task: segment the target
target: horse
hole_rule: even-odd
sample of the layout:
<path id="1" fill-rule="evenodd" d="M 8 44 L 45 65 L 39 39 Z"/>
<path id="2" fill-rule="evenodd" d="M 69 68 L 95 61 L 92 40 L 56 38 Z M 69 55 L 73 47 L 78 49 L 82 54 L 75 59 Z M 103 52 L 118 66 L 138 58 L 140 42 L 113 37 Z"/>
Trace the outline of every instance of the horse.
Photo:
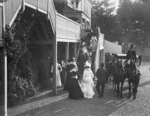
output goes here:
<path id="1" fill-rule="evenodd" d="M 131 79 L 132 83 L 132 87 L 133 99 L 136 99 L 137 90 L 139 83 L 141 74 L 139 68 L 136 66 L 135 65 L 135 69 L 132 74 L 132 81 Z"/>
<path id="2" fill-rule="evenodd" d="M 120 93 L 120 97 L 122 98 L 123 86 L 126 79 L 127 79 L 129 92 L 128 97 L 129 99 L 131 96 L 131 88 L 132 86 L 133 99 L 134 99 L 136 98 L 137 90 L 139 83 L 140 79 L 140 75 L 141 75 L 139 70 L 137 66 L 136 65 L 134 60 L 127 61 L 130 63 L 125 64 L 124 69 L 124 70 L 121 75 L 117 75 L 121 77 L 117 77 L 121 80 L 118 81 L 121 83 Z"/>
<path id="3" fill-rule="evenodd" d="M 109 61 L 111 62 L 109 62 L 106 64 L 106 68 L 108 72 L 108 77 L 107 81 L 109 82 L 113 81 L 112 74 L 113 76 L 113 66 L 114 68 L 113 62 Z"/>
<path id="4" fill-rule="evenodd" d="M 113 82 L 115 87 L 115 91 L 117 91 L 117 97 L 121 96 L 120 95 L 120 89 L 122 92 L 123 84 L 124 84 L 123 71 L 122 61 L 116 61 L 118 62 L 114 63 L 113 70 L 113 74 L 112 72 L 113 78 Z"/>

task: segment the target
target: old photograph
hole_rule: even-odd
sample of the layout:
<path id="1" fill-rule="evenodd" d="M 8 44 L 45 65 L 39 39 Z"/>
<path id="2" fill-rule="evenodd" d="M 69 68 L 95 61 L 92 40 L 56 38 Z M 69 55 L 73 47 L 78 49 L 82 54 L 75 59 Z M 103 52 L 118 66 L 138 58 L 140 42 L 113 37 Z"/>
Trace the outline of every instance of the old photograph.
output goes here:
<path id="1" fill-rule="evenodd" d="M 0 116 L 149 116 L 150 114 L 150 30 L 150 0 L 0 0 Z"/>

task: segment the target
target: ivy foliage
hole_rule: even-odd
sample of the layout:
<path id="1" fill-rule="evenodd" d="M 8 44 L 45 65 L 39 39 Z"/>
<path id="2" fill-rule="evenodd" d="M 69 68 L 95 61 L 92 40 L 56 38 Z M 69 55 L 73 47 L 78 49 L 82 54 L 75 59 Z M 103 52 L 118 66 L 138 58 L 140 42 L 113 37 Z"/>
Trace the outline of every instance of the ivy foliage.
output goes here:
<path id="1" fill-rule="evenodd" d="M 18 101 L 22 100 L 27 97 L 32 96 L 36 94 L 38 89 L 35 86 L 33 80 L 33 75 L 34 77 L 33 70 L 31 60 L 31 54 L 29 50 L 28 43 L 29 39 L 32 34 L 33 24 L 34 26 L 35 21 L 33 17 L 35 17 L 35 14 L 27 12 L 23 13 L 24 14 L 19 13 L 18 16 L 15 21 L 11 27 L 7 25 L 6 24 L 5 39 L 5 46 L 7 54 L 8 64 L 8 69 L 7 67 L 8 73 L 8 107 L 15 105 L 17 102 Z"/>

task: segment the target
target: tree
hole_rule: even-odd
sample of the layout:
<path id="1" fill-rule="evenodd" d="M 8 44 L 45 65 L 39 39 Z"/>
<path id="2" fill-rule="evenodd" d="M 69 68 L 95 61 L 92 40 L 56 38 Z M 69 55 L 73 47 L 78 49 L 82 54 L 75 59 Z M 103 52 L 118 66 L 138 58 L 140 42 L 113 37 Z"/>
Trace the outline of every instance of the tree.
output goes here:
<path id="1" fill-rule="evenodd" d="M 92 28 L 94 28 L 96 26 L 100 27 L 101 31 L 101 32 L 105 34 L 105 39 L 107 39 L 113 41 L 113 30 L 116 24 L 116 17 L 113 13 L 114 9 L 116 8 L 112 6 L 114 5 L 108 1 L 110 0 L 104 0 L 100 2 L 94 1 L 92 2 L 93 6 L 92 11 Z"/>
<path id="2" fill-rule="evenodd" d="M 147 32 L 148 33 L 149 33 L 150 27 L 150 14 L 149 16 L 150 8 L 150 1 L 148 0 L 139 0 L 135 2 L 133 2 L 130 0 L 123 0 L 120 5 L 117 13 L 118 21 L 121 28 L 122 26 L 122 35 L 127 36 L 125 37 L 129 40 L 126 41 L 138 43 L 144 42 L 146 45 L 149 34 L 148 36 Z"/>

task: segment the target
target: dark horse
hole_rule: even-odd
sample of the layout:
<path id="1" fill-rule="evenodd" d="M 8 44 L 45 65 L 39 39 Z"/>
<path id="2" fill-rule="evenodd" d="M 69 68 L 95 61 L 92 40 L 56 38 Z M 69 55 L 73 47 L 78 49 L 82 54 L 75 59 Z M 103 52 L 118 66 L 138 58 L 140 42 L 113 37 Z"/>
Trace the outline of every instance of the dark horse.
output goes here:
<path id="1" fill-rule="evenodd" d="M 113 82 L 115 87 L 115 91 L 117 91 L 117 97 L 121 96 L 120 91 L 121 88 L 122 90 L 124 82 L 123 75 L 123 69 L 122 62 L 121 61 L 117 61 L 117 62 L 113 64 L 112 71 L 113 69 L 112 73 L 113 77 Z"/>
<path id="2" fill-rule="evenodd" d="M 125 63 L 124 69 L 122 63 L 119 61 L 116 63 L 114 69 L 115 69 L 113 73 L 114 82 L 117 87 L 116 89 L 117 91 L 117 96 L 122 98 L 123 87 L 125 80 L 127 80 L 129 87 L 128 85 L 129 93 L 128 98 L 132 97 L 131 96 L 131 88 L 132 86 L 133 99 L 135 99 L 136 98 L 137 90 L 139 83 L 140 77 L 140 73 L 133 60 L 130 60 L 126 65 Z"/>

